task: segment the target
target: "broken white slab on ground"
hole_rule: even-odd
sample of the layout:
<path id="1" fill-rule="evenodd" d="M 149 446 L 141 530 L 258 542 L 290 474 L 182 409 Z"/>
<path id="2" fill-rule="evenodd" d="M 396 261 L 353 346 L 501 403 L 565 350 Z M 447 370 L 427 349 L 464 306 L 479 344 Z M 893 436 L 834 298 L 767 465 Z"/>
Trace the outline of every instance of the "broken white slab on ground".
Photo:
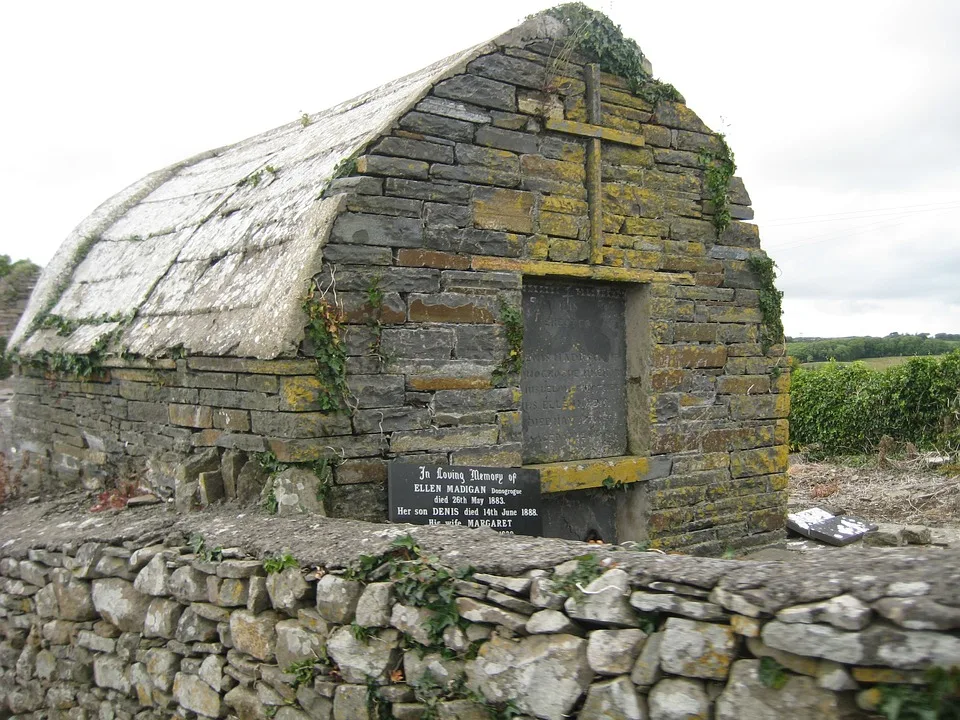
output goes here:
<path id="1" fill-rule="evenodd" d="M 787 527 L 792 530 L 806 537 L 839 546 L 848 544 L 859 539 L 868 533 L 877 530 L 878 526 L 863 520 L 848 516 L 837 516 L 817 506 L 797 513 L 789 514 L 787 520 Z"/>

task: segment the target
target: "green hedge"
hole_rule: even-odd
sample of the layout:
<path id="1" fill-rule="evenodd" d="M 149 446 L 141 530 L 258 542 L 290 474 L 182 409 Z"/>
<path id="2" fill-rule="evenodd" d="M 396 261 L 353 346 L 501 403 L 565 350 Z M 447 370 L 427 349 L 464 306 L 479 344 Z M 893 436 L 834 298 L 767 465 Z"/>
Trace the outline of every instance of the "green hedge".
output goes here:
<path id="1" fill-rule="evenodd" d="M 817 369 L 796 368 L 793 372 L 791 391 L 791 439 L 794 447 L 816 446 L 823 454 L 865 453 L 886 434 L 901 442 L 909 441 L 920 447 L 937 447 L 941 449 L 960 449 L 960 350 L 943 356 L 914 358 L 902 365 L 885 370 L 872 370 L 862 363 L 842 364 L 834 362 Z"/>

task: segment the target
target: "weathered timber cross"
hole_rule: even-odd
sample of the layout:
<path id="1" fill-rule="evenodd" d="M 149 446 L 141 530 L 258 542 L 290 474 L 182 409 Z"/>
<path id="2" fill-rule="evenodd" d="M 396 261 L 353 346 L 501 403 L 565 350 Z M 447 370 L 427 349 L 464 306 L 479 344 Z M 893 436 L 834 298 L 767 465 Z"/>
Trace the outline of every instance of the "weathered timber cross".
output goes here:
<path id="1" fill-rule="evenodd" d="M 586 159 L 586 182 L 589 210 L 590 244 L 590 264 L 603 263 L 604 230 L 602 202 L 602 172 L 601 141 L 605 140 L 642 148 L 645 144 L 642 136 L 617 129 L 603 126 L 600 86 L 600 70 L 598 64 L 588 64 L 586 68 L 585 79 L 586 83 L 586 101 L 589 124 L 561 119 L 547 118 L 545 125 L 548 130 L 570 134 L 588 139 Z"/>

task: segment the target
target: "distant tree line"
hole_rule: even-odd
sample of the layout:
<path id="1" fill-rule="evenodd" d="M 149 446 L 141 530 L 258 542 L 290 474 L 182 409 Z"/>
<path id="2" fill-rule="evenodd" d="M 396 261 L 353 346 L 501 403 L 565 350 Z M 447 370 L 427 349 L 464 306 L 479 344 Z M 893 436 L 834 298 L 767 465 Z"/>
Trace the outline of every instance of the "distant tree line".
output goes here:
<path id="1" fill-rule="evenodd" d="M 902 335 L 896 332 L 884 337 L 859 336 L 838 338 L 810 338 L 798 339 L 787 337 L 787 354 L 802 363 L 828 361 L 832 359 L 842 362 L 847 362 L 867 358 L 903 356 L 931 356 L 947 354 L 960 346 L 960 334 L 939 333 L 932 337 L 927 333 L 920 333 L 913 335 Z"/>

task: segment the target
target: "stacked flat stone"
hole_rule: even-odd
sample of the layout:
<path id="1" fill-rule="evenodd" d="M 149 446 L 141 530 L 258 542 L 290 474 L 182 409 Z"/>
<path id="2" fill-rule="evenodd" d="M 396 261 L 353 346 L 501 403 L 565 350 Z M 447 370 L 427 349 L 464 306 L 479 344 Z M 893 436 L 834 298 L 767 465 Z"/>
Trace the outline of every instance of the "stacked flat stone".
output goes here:
<path id="1" fill-rule="evenodd" d="M 315 195 L 334 218 L 318 241 L 322 262 L 314 280 L 343 306 L 350 412 L 323 412 L 323 386 L 308 342 L 298 358 L 187 357 L 183 359 L 113 361 L 88 381 L 25 370 L 17 385 L 16 430 L 27 493 L 51 484 L 95 487 L 148 461 L 155 485 L 171 484 L 186 457 L 209 448 L 220 455 L 220 478 L 208 475 L 209 489 L 192 471 L 179 481 L 182 505 L 258 494 L 259 488 L 241 491 L 256 472 L 244 454 L 269 451 L 285 464 L 337 457 L 329 513 L 372 520 L 384 517 L 386 461 L 394 459 L 425 464 L 516 466 L 523 463 L 521 399 L 516 377 L 500 388 L 497 369 L 510 353 L 500 307 L 520 305 L 524 278 L 616 283 L 646 290 L 649 321 L 644 357 L 630 360 L 645 369 L 634 413 L 638 446 L 617 467 L 560 468 L 554 489 L 600 488 L 609 475 L 643 487 L 644 526 L 658 547 L 719 554 L 726 548 L 762 545 L 781 535 L 786 512 L 788 376 L 772 370 L 783 348 L 761 349 L 758 280 L 746 261 L 762 252 L 748 194 L 738 177 L 730 182 L 731 225 L 717 238 L 701 154 L 718 152 L 718 138 L 685 104 L 663 100 L 653 104 L 632 93 L 625 78 L 599 74 L 599 120 L 592 119 L 587 104 L 587 63 L 562 40 L 533 41 L 536 23 L 455 61 L 404 108 L 378 120 L 376 136 L 340 167 L 344 177 L 317 176 Z M 304 163 L 281 167 L 231 202 L 231 222 L 250 211 L 246 199 L 303 180 Z M 598 122 L 604 127 L 598 183 L 588 189 L 586 138 L 571 131 Z M 191 312 L 137 322 L 190 329 L 208 315 Z M 224 297 L 204 295 L 204 303 L 218 311 L 248 294 L 245 287 L 229 287 Z M 355 106 L 346 103 L 305 128 L 285 128 L 284 133 L 311 132 Z M 219 241 L 199 255 L 221 269 Z M 217 334 L 212 328 L 188 336 L 198 345 Z M 264 327 L 247 334 L 265 337 L 277 329 Z"/>
<path id="2" fill-rule="evenodd" d="M 511 704 L 527 718 L 744 719 L 788 716 L 802 720 L 838 719 L 853 707 L 876 708 L 882 696 L 877 684 L 920 684 L 925 668 L 960 666 L 960 612 L 956 593 L 960 564 L 947 553 L 894 551 L 826 562 L 820 578 L 805 567 L 667 556 L 552 541 L 528 548 L 534 567 L 508 575 L 479 571 L 452 583 L 459 622 L 446 628 L 439 641 L 426 630 L 432 610 L 400 603 L 388 578 L 354 580 L 335 569 L 290 567 L 271 574 L 239 548 L 224 549 L 222 561 L 206 561 L 176 543 L 176 532 L 166 544 L 78 542 L 28 549 L 11 541 L 0 554 L 0 710 L 25 718 L 253 718 L 363 720 L 381 703 L 399 720 L 426 717 L 481 719 L 489 708 Z M 535 567 L 550 553 L 573 557 L 589 548 L 602 573 L 567 596 L 557 591 L 565 577 L 583 567 L 580 559 Z M 763 682 L 761 659 L 772 657 L 783 670 L 784 685 L 776 690 Z M 417 691 L 439 686 L 461 689 L 430 707 Z M 356 545 L 385 547 L 382 528 L 355 534 Z M 305 664 L 317 673 L 298 682 L 296 668 Z M 447 542 L 446 558 L 466 548 Z M 493 555 L 501 554 L 511 541 L 503 538 Z"/>

